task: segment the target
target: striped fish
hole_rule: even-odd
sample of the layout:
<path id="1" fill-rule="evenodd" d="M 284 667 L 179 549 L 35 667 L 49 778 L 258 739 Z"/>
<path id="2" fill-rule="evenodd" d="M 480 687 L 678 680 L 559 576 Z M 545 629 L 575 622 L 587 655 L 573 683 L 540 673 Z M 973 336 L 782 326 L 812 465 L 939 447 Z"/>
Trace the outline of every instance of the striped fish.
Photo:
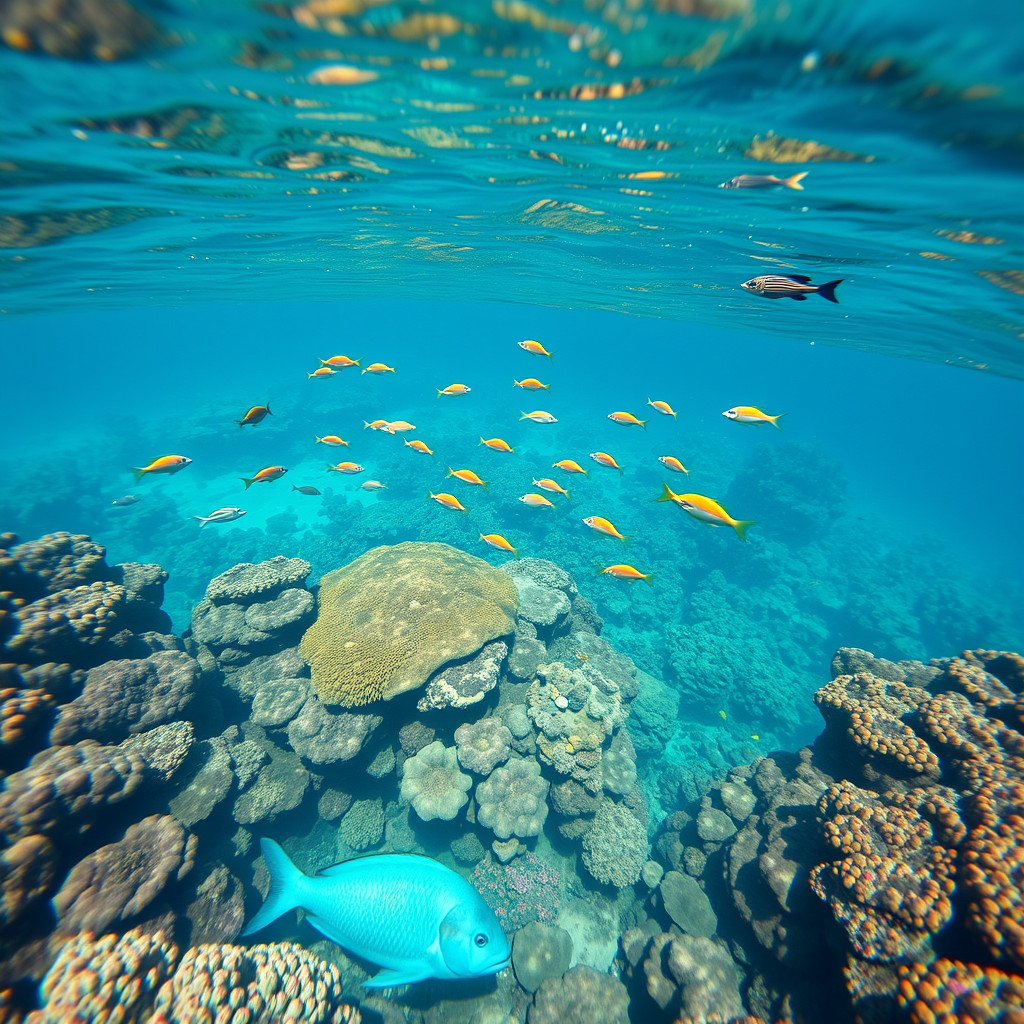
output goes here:
<path id="1" fill-rule="evenodd" d="M 200 521 L 200 529 L 208 523 L 226 523 L 234 521 L 240 518 L 246 514 L 245 510 L 234 507 L 225 507 L 216 510 L 206 517 L 194 516 L 190 518 Z"/>
<path id="2" fill-rule="evenodd" d="M 829 301 L 838 304 L 835 294 L 835 289 L 844 279 L 839 279 L 819 285 L 812 285 L 809 277 L 801 275 L 762 275 L 743 283 L 740 287 L 752 293 L 768 299 L 791 298 L 798 301 L 804 301 L 808 294 L 818 294 Z"/>
<path id="3" fill-rule="evenodd" d="M 808 172 L 801 172 L 786 178 L 780 178 L 775 175 L 756 175 L 744 174 L 733 178 L 719 185 L 719 188 L 727 189 L 750 188 L 768 188 L 782 186 L 795 190 L 804 190 L 800 183 L 806 176 Z"/>

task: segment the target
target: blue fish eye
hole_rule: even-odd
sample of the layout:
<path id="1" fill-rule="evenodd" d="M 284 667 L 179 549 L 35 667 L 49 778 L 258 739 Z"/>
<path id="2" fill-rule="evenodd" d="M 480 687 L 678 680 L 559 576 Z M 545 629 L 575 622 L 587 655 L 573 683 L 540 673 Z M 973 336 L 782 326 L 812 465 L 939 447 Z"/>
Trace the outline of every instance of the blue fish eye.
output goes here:
<path id="1" fill-rule="evenodd" d="M 483 947 L 487 945 L 488 941 L 488 935 L 481 933 L 479 933 L 475 936 L 474 941 L 477 947 Z"/>

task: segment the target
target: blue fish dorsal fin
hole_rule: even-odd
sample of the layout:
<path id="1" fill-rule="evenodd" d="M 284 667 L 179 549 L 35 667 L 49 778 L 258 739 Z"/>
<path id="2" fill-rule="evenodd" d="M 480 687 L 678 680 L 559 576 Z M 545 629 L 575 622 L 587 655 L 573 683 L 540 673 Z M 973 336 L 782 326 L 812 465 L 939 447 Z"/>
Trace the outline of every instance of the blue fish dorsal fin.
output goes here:
<path id="1" fill-rule="evenodd" d="M 344 861 L 340 863 L 323 869 L 317 872 L 315 877 L 332 877 L 340 875 L 351 870 L 352 861 Z"/>
<path id="2" fill-rule="evenodd" d="M 810 283 L 812 277 L 801 275 L 785 275 L 791 280 L 800 283 L 805 284 Z"/>
<path id="3" fill-rule="evenodd" d="M 429 968 L 389 969 L 385 968 L 380 970 L 377 974 L 363 982 L 363 987 L 367 989 L 375 989 L 410 984 L 432 977 Z"/>

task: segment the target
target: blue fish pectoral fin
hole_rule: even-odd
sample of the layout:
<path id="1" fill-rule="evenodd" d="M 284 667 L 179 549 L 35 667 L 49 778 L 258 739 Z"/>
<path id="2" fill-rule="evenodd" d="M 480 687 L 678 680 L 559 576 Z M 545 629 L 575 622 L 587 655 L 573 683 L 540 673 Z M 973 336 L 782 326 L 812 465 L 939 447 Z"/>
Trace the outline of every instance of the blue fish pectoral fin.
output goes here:
<path id="1" fill-rule="evenodd" d="M 363 982 L 363 987 L 367 989 L 373 989 L 398 986 L 425 980 L 433 976 L 429 968 L 424 966 L 412 966 L 402 969 L 382 969 L 377 974 Z"/>
<path id="2" fill-rule="evenodd" d="M 330 940 L 345 948 L 349 948 L 350 938 L 344 935 L 336 928 L 321 918 L 311 914 L 307 914 L 305 920 L 325 937 Z"/>
<path id="3" fill-rule="evenodd" d="M 297 893 L 297 883 L 301 880 L 302 874 L 290 860 L 282 848 L 272 840 L 264 838 L 261 842 L 261 849 L 270 877 L 270 886 L 264 903 L 240 934 L 246 937 L 261 929 L 286 912 L 300 905 L 300 900 Z"/>

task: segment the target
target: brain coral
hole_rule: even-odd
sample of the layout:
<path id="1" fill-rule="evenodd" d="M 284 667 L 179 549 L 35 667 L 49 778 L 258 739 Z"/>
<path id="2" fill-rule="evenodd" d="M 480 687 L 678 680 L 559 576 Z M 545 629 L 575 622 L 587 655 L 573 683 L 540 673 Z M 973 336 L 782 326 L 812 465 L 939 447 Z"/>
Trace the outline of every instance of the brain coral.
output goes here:
<path id="1" fill-rule="evenodd" d="M 507 840 L 513 835 L 523 838 L 539 834 L 547 815 L 548 809 L 546 801 L 549 787 L 548 781 L 541 778 L 539 762 L 526 758 L 516 758 L 505 766 L 497 768 L 477 786 L 476 794 L 478 822 L 493 830 L 498 839 Z"/>
<path id="2" fill-rule="evenodd" d="M 512 737 L 511 731 L 496 718 L 485 718 L 473 723 L 465 723 L 456 730 L 455 735 L 458 757 L 462 767 L 485 776 L 493 771 L 495 767 L 508 759 L 510 752 Z"/>
<path id="3" fill-rule="evenodd" d="M 470 656 L 491 640 L 514 633 L 517 593 L 511 579 L 482 560 L 445 544 L 409 542 L 372 549 L 351 563 L 323 577 L 320 584 L 318 617 L 303 638 L 299 649 L 310 665 L 314 688 L 325 702 L 355 707 L 420 687 L 440 665 Z"/>
<path id="4" fill-rule="evenodd" d="M 401 797 L 411 805 L 422 820 L 440 819 L 452 820 L 468 801 L 468 792 L 472 784 L 471 778 L 459 770 L 456 748 L 446 748 L 440 740 L 435 740 L 405 762 L 401 787 Z"/>

